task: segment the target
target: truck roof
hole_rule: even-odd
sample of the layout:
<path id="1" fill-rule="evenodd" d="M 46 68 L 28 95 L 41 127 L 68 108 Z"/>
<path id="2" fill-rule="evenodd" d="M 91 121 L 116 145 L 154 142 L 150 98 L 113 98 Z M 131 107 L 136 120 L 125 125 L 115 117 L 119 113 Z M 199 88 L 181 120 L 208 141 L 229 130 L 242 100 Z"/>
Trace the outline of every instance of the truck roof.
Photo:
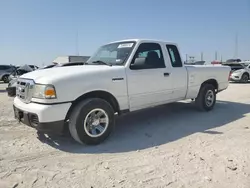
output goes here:
<path id="1" fill-rule="evenodd" d="M 109 44 L 120 42 L 126 42 L 130 41 L 139 42 L 152 42 L 161 43 L 165 43 L 174 45 L 178 45 L 177 44 L 173 42 L 160 40 L 154 39 L 127 39 L 123 40 L 115 41 L 108 43 Z"/>

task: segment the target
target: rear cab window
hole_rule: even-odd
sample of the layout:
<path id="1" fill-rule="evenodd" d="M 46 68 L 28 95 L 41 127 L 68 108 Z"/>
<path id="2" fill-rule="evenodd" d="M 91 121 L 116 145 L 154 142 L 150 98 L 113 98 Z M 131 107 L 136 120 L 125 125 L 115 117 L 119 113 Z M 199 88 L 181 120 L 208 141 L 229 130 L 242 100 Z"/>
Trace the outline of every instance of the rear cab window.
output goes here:
<path id="1" fill-rule="evenodd" d="M 183 66 L 179 52 L 177 46 L 171 44 L 167 44 L 169 45 L 166 45 L 166 50 L 167 48 L 168 53 L 171 63 L 172 67 L 177 68 L 177 67 L 181 67 Z"/>

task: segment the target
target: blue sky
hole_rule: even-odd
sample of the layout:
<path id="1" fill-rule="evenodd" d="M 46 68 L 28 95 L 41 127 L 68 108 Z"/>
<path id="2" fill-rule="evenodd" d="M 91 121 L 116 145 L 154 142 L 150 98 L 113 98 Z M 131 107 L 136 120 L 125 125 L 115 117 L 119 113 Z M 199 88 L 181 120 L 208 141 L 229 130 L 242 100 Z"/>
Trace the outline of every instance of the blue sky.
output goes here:
<path id="1" fill-rule="evenodd" d="M 185 54 L 195 55 L 198 61 L 202 51 L 204 54 L 204 59 L 209 61 L 214 59 L 215 51 L 218 51 L 218 58 L 222 55 L 224 60 L 234 56 L 235 40 L 236 33 L 238 33 L 238 54 L 241 59 L 250 59 L 250 0 L 156 0 L 152 1 L 140 0 L 44 0 L 7 0 L 5 1 L 0 1 L 0 57 L 1 59 L 0 64 L 20 64 L 31 63 L 39 65 L 43 64 L 50 64 L 57 56 L 66 55 L 74 55 L 77 53 L 76 46 L 76 33 L 78 32 L 79 55 L 90 55 L 102 44 L 116 40 L 131 38 L 150 38 L 163 40 L 177 42 L 181 51 L 182 57 L 185 58 Z"/>

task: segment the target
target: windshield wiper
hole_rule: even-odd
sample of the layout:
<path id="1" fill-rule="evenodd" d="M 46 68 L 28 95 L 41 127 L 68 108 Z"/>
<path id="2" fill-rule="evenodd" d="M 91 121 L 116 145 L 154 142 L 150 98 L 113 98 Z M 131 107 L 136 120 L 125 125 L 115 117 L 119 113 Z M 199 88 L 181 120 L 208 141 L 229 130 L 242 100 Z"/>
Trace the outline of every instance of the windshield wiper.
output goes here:
<path id="1" fill-rule="evenodd" d="M 107 63 L 103 61 L 97 60 L 99 61 L 94 61 L 91 63 L 96 64 L 100 64 L 105 65 L 112 66 L 112 64 Z"/>

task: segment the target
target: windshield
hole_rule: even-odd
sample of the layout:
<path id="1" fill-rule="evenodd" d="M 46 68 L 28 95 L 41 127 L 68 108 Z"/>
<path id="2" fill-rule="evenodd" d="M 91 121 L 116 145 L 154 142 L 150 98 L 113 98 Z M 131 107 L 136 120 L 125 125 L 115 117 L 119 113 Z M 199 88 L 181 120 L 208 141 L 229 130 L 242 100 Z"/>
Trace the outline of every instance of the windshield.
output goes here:
<path id="1" fill-rule="evenodd" d="M 93 64 L 100 61 L 111 65 L 123 65 L 127 59 L 130 55 L 135 45 L 135 42 L 133 41 L 128 41 L 124 42 L 120 42 L 108 44 L 101 47 L 98 50 L 87 62 L 87 64 Z"/>

